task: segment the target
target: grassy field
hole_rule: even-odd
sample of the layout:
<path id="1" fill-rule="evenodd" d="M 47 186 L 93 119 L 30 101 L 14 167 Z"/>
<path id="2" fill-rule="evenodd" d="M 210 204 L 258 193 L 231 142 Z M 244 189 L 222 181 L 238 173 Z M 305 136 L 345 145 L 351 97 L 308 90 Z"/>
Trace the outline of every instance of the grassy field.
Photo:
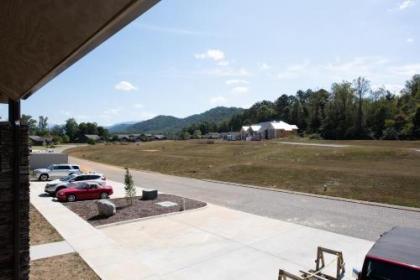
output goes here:
<path id="1" fill-rule="evenodd" d="M 343 144 L 351 146 L 341 148 L 294 145 L 286 145 L 278 141 L 252 142 L 217 142 L 210 144 L 203 140 L 191 141 L 168 141 L 133 144 L 105 144 L 75 148 L 67 151 L 73 156 L 115 165 L 189 177 L 221 180 L 312 193 L 408 206 L 420 207 L 420 151 L 420 141 L 312 141 L 299 139 L 294 141 L 306 143 Z"/>
<path id="2" fill-rule="evenodd" d="M 30 214 L 29 212 L 30 220 L 30 246 L 36 245 L 59 241 L 62 241 L 63 239 L 61 236 L 47 221 L 36 209 L 34 206 L 30 205 Z"/>
<path id="3" fill-rule="evenodd" d="M 68 280 L 78 279 L 89 280 L 98 280 L 100 279 L 96 274 L 83 260 L 77 253 L 72 253 L 68 254 L 62 255 L 31 261 L 30 266 L 30 280 L 45 280 L 49 279 L 53 280 L 57 279 Z"/>

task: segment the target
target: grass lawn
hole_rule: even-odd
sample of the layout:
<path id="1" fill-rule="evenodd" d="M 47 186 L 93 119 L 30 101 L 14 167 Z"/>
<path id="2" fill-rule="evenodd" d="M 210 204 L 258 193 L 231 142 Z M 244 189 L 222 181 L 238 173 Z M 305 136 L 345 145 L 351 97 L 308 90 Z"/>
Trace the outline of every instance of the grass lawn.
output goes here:
<path id="1" fill-rule="evenodd" d="M 46 220 L 36 209 L 33 205 L 30 205 L 30 214 L 29 212 L 30 220 L 30 246 L 59 241 L 62 241 L 63 239 L 61 236 Z"/>
<path id="2" fill-rule="evenodd" d="M 61 279 L 72 279 L 95 280 L 100 279 L 96 274 L 83 260 L 77 253 L 72 253 L 68 254 L 32 261 L 31 260 L 30 275 L 29 279 L 34 280 Z"/>
<path id="3" fill-rule="evenodd" d="M 100 162 L 131 168 L 155 171 L 163 173 L 190 177 L 212 179 L 285 189 L 304 192 L 416 207 L 420 207 L 420 152 L 415 150 L 420 148 L 420 141 L 312 141 L 298 138 L 289 141 L 298 141 L 308 143 L 341 144 L 352 145 L 348 147 L 340 148 L 280 144 L 279 140 L 260 142 L 217 142 L 208 145 L 206 140 L 188 141 L 167 141 L 132 144 L 104 144 L 75 148 L 67 151 L 70 155 Z"/>

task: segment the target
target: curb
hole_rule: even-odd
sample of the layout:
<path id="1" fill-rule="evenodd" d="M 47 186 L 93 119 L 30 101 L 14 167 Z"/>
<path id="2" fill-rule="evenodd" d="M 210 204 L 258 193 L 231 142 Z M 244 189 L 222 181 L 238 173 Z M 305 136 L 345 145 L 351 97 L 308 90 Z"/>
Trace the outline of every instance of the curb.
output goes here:
<path id="1" fill-rule="evenodd" d="M 243 187 L 261 190 L 278 192 L 290 194 L 306 196 L 318 198 L 338 201 L 342 201 L 352 203 L 365 205 L 379 207 L 388 208 L 407 211 L 416 212 L 420 213 L 420 208 L 411 207 L 394 205 L 390 204 L 359 200 L 353 199 L 343 198 L 325 195 L 315 194 L 288 190 L 284 189 L 280 189 L 268 187 L 263 187 L 238 183 L 221 181 L 209 179 L 198 179 L 200 180 L 212 183 L 225 184 L 241 187 Z"/>
<path id="2" fill-rule="evenodd" d="M 130 223 L 146 220 L 157 218 L 167 217 L 169 216 L 178 215 L 189 212 L 193 212 L 206 209 L 208 207 L 208 203 L 207 202 L 205 206 L 193 209 L 181 211 L 172 212 L 159 215 L 157 215 L 145 217 L 133 219 L 106 224 L 102 225 L 95 226 L 91 225 L 95 228 L 98 229 L 109 228 L 107 227 L 117 226 Z"/>

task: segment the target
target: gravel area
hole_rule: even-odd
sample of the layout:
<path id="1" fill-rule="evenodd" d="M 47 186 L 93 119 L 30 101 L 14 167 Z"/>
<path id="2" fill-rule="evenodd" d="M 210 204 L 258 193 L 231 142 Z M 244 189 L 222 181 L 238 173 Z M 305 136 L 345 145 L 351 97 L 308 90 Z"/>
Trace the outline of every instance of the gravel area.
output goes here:
<path id="1" fill-rule="evenodd" d="M 141 218 L 182 211 L 185 199 L 185 210 L 189 210 L 204 207 L 207 203 L 199 201 L 168 194 L 159 194 L 158 198 L 154 200 L 142 200 L 140 196 L 134 197 L 132 206 L 126 198 L 109 199 L 117 206 L 117 211 L 115 215 L 107 218 L 105 217 L 99 216 L 95 200 L 88 200 L 62 203 L 68 208 L 90 223 L 95 226 L 108 224 L 123 221 Z M 168 207 L 164 207 L 156 204 L 160 202 L 167 202 L 167 201 L 176 203 L 177 205 Z"/>

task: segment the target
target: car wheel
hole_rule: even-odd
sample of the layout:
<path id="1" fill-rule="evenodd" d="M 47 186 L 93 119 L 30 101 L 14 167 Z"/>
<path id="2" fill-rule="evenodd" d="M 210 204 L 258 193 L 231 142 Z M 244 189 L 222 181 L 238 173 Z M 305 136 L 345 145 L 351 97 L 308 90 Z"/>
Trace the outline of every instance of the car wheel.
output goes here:
<path id="1" fill-rule="evenodd" d="M 39 180 L 42 181 L 47 181 L 49 177 L 47 174 L 42 174 L 39 176 Z"/>
<path id="2" fill-rule="evenodd" d="M 100 194 L 100 198 L 103 199 L 107 199 L 108 198 L 108 194 L 103 192 L 103 193 Z"/>
<path id="3" fill-rule="evenodd" d="M 54 196 L 56 196 L 58 192 L 62 190 L 63 189 L 64 189 L 62 186 L 61 188 L 57 188 L 54 193 Z"/>
<path id="4" fill-rule="evenodd" d="M 68 202 L 72 202 L 76 201 L 76 196 L 72 194 L 71 194 L 67 196 L 67 200 Z"/>

